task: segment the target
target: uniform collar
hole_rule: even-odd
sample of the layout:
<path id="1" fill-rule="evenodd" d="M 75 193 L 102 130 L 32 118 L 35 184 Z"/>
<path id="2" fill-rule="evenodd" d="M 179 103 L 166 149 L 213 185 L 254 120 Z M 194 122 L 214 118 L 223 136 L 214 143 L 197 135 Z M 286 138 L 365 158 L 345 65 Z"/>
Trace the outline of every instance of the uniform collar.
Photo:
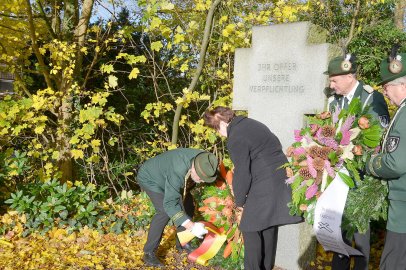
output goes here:
<path id="1" fill-rule="evenodd" d="M 405 102 L 406 104 L 406 97 L 400 102 L 399 107 L 403 105 Z"/>
<path id="2" fill-rule="evenodd" d="M 350 92 L 346 95 L 343 96 L 346 97 L 348 100 L 348 105 L 351 102 L 354 96 L 357 89 L 360 84 L 360 83 L 358 80 Z"/>

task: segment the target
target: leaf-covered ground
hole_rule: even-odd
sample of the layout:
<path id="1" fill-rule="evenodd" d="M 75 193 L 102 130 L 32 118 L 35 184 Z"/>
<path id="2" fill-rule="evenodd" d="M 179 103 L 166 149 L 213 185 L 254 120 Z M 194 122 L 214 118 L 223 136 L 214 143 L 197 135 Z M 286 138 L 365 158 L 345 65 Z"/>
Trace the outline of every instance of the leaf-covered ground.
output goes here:
<path id="1" fill-rule="evenodd" d="M 102 235 L 92 230 L 85 228 L 78 233 L 69 234 L 63 229 L 54 229 L 44 236 L 38 235 L 32 235 L 25 238 L 21 238 L 11 233 L 0 238 L 0 270 L 29 269 L 150 269 L 154 268 L 143 266 L 142 257 L 142 248 L 147 236 L 144 232 L 135 233 L 132 237 L 124 234 L 118 235 L 112 234 Z M 206 267 L 191 263 L 187 259 L 187 253 L 177 251 L 174 247 L 174 229 L 170 228 L 166 231 L 158 253 L 165 265 L 165 269 L 209 269 L 220 270 L 220 267 Z M 332 253 L 326 253 L 319 245 L 316 259 L 307 270 L 326 270 L 331 269 L 330 264 L 332 257 Z M 373 234 L 373 244 L 371 250 L 371 262 L 370 269 L 378 269 L 380 256 L 383 244 L 383 234 Z M 275 267 L 275 269 L 281 270 L 283 268 Z"/>
<path id="2" fill-rule="evenodd" d="M 382 251 L 384 243 L 384 235 L 383 230 L 379 230 L 376 232 L 371 234 L 371 248 L 369 270 L 374 270 L 379 269 L 379 264 Z M 331 261 L 333 256 L 333 252 L 325 252 L 320 244 L 317 248 L 317 253 L 316 260 L 310 263 L 310 267 L 305 270 L 331 270 Z"/>

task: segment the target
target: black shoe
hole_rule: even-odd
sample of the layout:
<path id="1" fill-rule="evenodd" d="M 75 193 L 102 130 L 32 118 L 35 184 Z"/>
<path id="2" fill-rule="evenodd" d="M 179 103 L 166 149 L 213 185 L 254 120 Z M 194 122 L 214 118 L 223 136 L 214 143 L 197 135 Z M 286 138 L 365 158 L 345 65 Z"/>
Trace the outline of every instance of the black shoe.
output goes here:
<path id="1" fill-rule="evenodd" d="M 182 246 L 177 246 L 177 250 L 181 252 L 184 251 L 186 251 L 188 254 L 195 250 L 195 248 L 193 248 L 188 242 L 186 245 Z"/>
<path id="2" fill-rule="evenodd" d="M 159 261 L 159 260 L 156 256 L 154 252 L 146 252 L 148 253 L 144 253 L 143 259 L 145 264 L 148 266 L 161 267 L 165 266 Z"/>

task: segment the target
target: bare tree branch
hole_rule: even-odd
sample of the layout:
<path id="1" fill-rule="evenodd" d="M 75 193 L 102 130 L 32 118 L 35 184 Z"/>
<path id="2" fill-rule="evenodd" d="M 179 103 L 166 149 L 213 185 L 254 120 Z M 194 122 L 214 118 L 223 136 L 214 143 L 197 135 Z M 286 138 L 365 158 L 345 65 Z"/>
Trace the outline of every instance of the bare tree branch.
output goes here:
<path id="1" fill-rule="evenodd" d="M 356 24 L 356 20 L 360 9 L 360 0 L 358 0 L 356 4 L 355 10 L 354 11 L 354 15 L 352 19 L 351 24 L 349 35 L 344 45 L 344 50 L 346 50 L 346 49 L 353 38 L 354 37 L 354 33 Z"/>
<path id="2" fill-rule="evenodd" d="M 203 69 L 204 62 L 206 57 L 207 48 L 209 44 L 211 32 L 211 28 L 214 16 L 216 10 L 218 5 L 220 4 L 221 0 L 215 0 L 212 4 L 207 15 L 206 20 L 203 39 L 200 51 L 198 65 L 195 73 L 192 79 L 192 81 L 188 88 L 191 93 L 195 88 L 197 84 L 199 78 Z M 179 122 L 184 103 L 185 99 L 185 95 L 182 96 L 183 102 L 177 105 L 174 117 L 173 124 L 172 137 L 171 141 L 174 146 L 177 142 L 178 138 Z"/>
<path id="3" fill-rule="evenodd" d="M 41 0 L 36 0 L 37 4 L 38 4 L 41 15 L 41 18 L 44 20 L 47 27 L 48 31 L 51 35 L 54 40 L 56 37 L 56 35 L 52 27 L 50 22 L 47 17 L 45 13 L 42 5 L 40 1 Z"/>
<path id="4" fill-rule="evenodd" d="M 81 69 L 83 60 L 83 52 L 81 52 L 81 48 L 84 47 L 85 43 L 85 38 L 89 24 L 90 19 L 94 2 L 94 0 L 84 0 L 82 7 L 82 13 L 79 20 L 78 25 L 76 26 L 74 34 L 78 44 L 77 58 L 75 68 L 75 77 L 78 75 Z"/>
<path id="5" fill-rule="evenodd" d="M 40 66 L 42 73 L 43 74 L 48 87 L 52 89 L 52 82 L 50 76 L 50 75 L 47 71 L 47 69 L 43 58 L 39 50 L 37 43 L 36 35 L 32 12 L 30 0 L 26 0 L 26 2 L 28 18 L 29 25 L 30 35 L 32 43 L 32 47 Z"/>
<path id="6" fill-rule="evenodd" d="M 2 27 L 16 32 L 25 33 L 25 31 L 19 30 L 7 25 L 0 24 L 0 27 Z"/>

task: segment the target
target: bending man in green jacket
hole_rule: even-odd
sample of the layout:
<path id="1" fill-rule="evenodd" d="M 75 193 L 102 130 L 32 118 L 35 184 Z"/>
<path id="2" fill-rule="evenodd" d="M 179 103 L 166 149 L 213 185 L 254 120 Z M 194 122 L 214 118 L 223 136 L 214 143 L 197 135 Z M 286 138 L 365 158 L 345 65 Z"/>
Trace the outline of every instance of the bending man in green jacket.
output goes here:
<path id="1" fill-rule="evenodd" d="M 164 229 L 171 218 L 179 230 L 185 229 L 190 230 L 197 237 L 202 238 L 207 232 L 202 223 L 196 222 L 192 222 L 193 210 L 193 204 L 191 196 L 186 196 L 187 192 L 187 188 L 190 184 L 206 182 L 211 183 L 216 179 L 217 175 L 218 159 L 211 153 L 196 149 L 181 148 L 168 151 L 146 161 L 141 167 L 138 173 L 137 179 L 140 186 L 147 194 L 150 198 L 157 212 L 152 219 L 149 230 L 147 241 L 144 247 L 144 262 L 149 266 L 162 267 L 163 265 L 158 259 L 155 254 L 161 240 Z M 192 206 L 189 210 L 187 200 Z M 177 239 L 177 248 L 181 248 Z M 189 248 L 184 248 L 188 251 Z"/>

